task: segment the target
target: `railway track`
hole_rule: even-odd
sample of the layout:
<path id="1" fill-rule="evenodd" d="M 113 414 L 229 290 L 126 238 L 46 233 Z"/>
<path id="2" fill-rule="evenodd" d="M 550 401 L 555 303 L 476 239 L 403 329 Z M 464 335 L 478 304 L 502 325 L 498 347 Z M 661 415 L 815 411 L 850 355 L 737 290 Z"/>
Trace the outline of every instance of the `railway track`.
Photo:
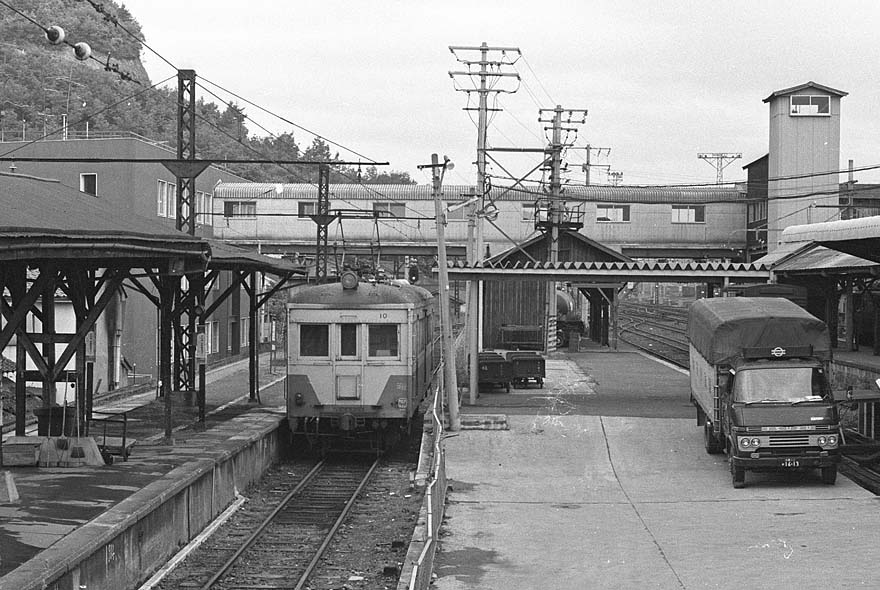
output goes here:
<path id="1" fill-rule="evenodd" d="M 686 310 L 665 306 L 656 306 L 629 304 L 621 304 L 619 310 L 619 335 L 622 340 L 637 348 L 683 368 L 688 367 L 688 346 L 686 330 L 687 323 Z"/>
<path id="2" fill-rule="evenodd" d="M 267 475 L 257 494 L 207 543 L 175 569 L 155 587 L 163 590 L 178 589 L 250 590 L 255 589 L 299 589 L 304 587 L 363 489 L 378 466 L 380 459 L 371 462 L 360 458 L 328 459 L 310 464 L 303 461 L 279 466 Z"/>

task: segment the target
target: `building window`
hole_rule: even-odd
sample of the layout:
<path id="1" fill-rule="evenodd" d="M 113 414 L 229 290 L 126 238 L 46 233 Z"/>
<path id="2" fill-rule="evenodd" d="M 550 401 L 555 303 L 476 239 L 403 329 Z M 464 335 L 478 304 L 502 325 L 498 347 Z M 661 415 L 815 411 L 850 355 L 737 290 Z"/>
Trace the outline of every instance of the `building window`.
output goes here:
<path id="1" fill-rule="evenodd" d="M 80 191 L 93 196 L 97 196 L 97 173 L 84 173 L 80 175 Z"/>
<path id="2" fill-rule="evenodd" d="M 168 197 L 168 188 L 167 190 L 168 183 L 162 180 L 158 180 L 157 185 L 157 215 L 160 217 L 167 217 Z"/>
<path id="3" fill-rule="evenodd" d="M 405 217 L 406 207 L 405 203 L 379 202 L 375 202 L 373 205 L 373 211 L 381 217 Z"/>
<path id="4" fill-rule="evenodd" d="M 790 97 L 790 114 L 793 116 L 830 116 L 830 96 L 824 95 L 794 95 Z"/>
<path id="5" fill-rule="evenodd" d="M 196 225 L 213 225 L 212 210 L 212 201 L 213 199 L 212 194 L 200 191 L 196 191 L 196 217 L 195 221 Z"/>
<path id="6" fill-rule="evenodd" d="M 302 202 L 298 202 L 298 217 L 302 218 L 306 218 L 313 215 L 317 215 L 317 203 L 313 201 L 308 201 L 304 202 L 300 201 Z"/>
<path id="7" fill-rule="evenodd" d="M 596 216 L 596 222 L 630 222 L 630 205 L 597 205 Z"/>
<path id="8" fill-rule="evenodd" d="M 214 353 L 218 353 L 220 348 L 219 345 L 220 330 L 219 329 L 219 321 L 214 321 L 210 323 L 211 329 L 211 339 L 210 337 L 211 347 L 210 352 Z"/>
<path id="9" fill-rule="evenodd" d="M 329 330 L 327 324 L 302 324 L 300 327 L 300 348 L 299 355 L 303 357 L 327 357 L 329 354 Z"/>
<path id="10" fill-rule="evenodd" d="M 705 205 L 672 205 L 672 223 L 705 223 Z"/>
<path id="11" fill-rule="evenodd" d="M 393 324 L 371 324 L 369 327 L 369 335 L 368 337 L 369 349 L 368 353 L 370 357 L 398 357 L 398 342 L 397 325 Z"/>
<path id="12" fill-rule="evenodd" d="M 250 317 L 242 317 L 240 320 L 240 344 L 243 346 L 249 346 L 249 335 Z"/>
<path id="13" fill-rule="evenodd" d="M 176 219 L 177 213 L 177 187 L 176 183 L 167 183 L 167 188 L 168 196 L 167 200 L 168 204 L 167 217 L 172 219 Z"/>
<path id="14" fill-rule="evenodd" d="M 256 201 L 224 201 L 224 216 L 228 218 L 231 217 L 256 218 Z"/>

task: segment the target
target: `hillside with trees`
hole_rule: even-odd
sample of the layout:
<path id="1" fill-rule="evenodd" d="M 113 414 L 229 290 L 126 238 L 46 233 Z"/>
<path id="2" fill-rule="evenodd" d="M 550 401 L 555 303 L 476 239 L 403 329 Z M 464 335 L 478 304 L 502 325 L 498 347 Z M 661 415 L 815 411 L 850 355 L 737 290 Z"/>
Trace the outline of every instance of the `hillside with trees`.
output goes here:
<path id="1" fill-rule="evenodd" d="M 0 139 L 10 141 L 70 137 L 92 137 L 110 134 L 133 133 L 176 149 L 177 102 L 176 80 L 170 80 L 171 86 L 150 79 L 141 61 L 143 32 L 135 17 L 123 6 L 111 1 L 16 0 L 14 6 L 30 20 L 0 5 L 0 28 L 4 33 L 0 46 Z M 197 97 L 197 157 L 209 159 L 258 159 L 323 161 L 344 160 L 324 141 L 316 137 L 303 149 L 291 132 L 269 137 L 252 135 L 242 108 L 233 102 L 220 105 Z M 261 182 L 316 182 L 316 167 L 310 166 L 262 164 L 228 164 L 228 168 L 251 180 Z M 406 172 L 380 172 L 374 167 L 357 168 L 334 166 L 331 173 L 331 182 L 415 183 Z M 93 59 L 78 61 L 67 44 L 51 45 L 41 27 L 61 26 L 72 44 L 83 41 L 91 46 Z"/>

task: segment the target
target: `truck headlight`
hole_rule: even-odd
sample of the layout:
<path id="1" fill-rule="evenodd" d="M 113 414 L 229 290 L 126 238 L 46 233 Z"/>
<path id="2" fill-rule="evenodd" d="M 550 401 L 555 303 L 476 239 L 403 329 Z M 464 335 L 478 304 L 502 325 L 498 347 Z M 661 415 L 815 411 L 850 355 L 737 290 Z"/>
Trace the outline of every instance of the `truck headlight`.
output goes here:
<path id="1" fill-rule="evenodd" d="M 760 438 L 739 437 L 739 445 L 741 449 L 759 448 L 760 444 Z"/>
<path id="2" fill-rule="evenodd" d="M 819 446 L 824 447 L 828 447 L 832 448 L 837 446 L 838 442 L 838 436 L 833 434 L 829 435 L 821 435 L 817 438 L 817 442 Z"/>

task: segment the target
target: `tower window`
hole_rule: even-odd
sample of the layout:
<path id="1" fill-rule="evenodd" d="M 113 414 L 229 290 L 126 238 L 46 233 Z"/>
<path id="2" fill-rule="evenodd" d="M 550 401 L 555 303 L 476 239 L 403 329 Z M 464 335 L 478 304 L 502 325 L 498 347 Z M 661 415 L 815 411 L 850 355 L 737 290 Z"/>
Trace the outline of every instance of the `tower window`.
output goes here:
<path id="1" fill-rule="evenodd" d="M 826 95 L 794 95 L 790 97 L 790 114 L 793 116 L 830 116 L 830 96 Z"/>

